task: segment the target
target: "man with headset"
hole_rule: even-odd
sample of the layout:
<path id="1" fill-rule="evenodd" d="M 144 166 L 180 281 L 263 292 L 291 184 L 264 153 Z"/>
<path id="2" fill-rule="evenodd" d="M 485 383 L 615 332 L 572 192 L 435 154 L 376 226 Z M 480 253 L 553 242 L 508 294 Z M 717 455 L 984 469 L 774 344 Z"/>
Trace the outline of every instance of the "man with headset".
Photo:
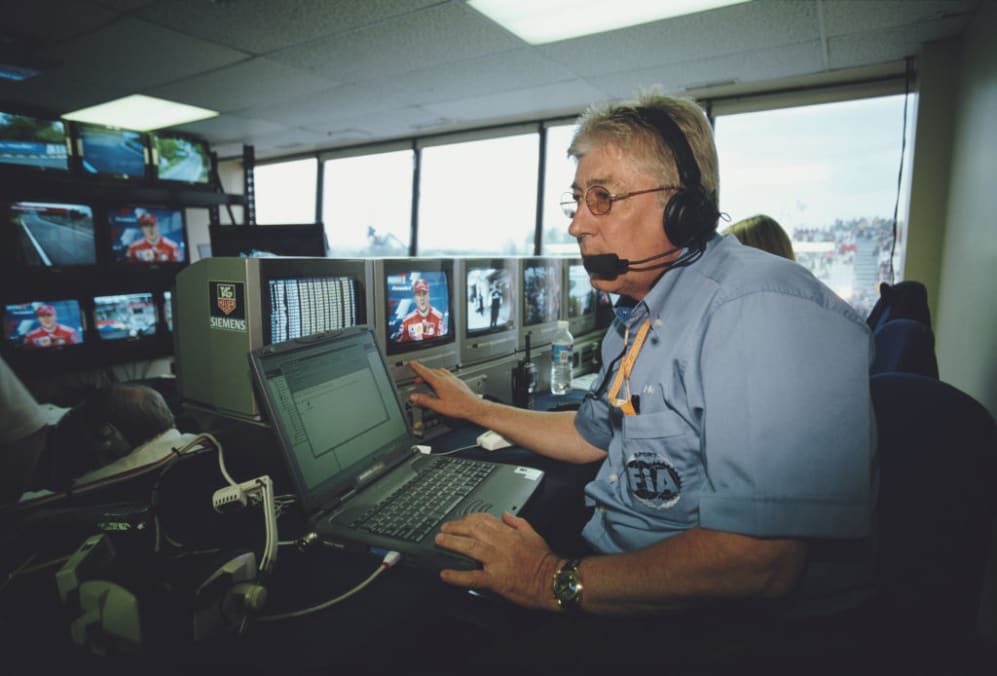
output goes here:
<path id="1" fill-rule="evenodd" d="M 637 101 L 592 107 L 582 116 L 568 153 L 578 160 L 575 181 L 563 204 L 595 288 L 622 296 L 602 346 L 602 371 L 577 412 L 544 412 L 519 409 L 479 399 L 451 373 L 412 362 L 413 370 L 434 392 L 412 394 L 412 403 L 489 428 L 538 454 L 572 463 L 602 462 L 596 478 L 585 487 L 585 503 L 592 511 L 577 550 L 555 552 L 527 520 L 476 514 L 445 525 L 436 543 L 479 560 L 480 570 L 441 572 L 445 583 L 492 591 L 521 606 L 586 615 L 644 615 L 694 607 L 760 607 L 788 612 L 830 612 L 856 605 L 869 595 L 872 561 L 868 550 L 875 481 L 875 425 L 867 381 L 873 346 L 863 319 L 800 265 L 741 245 L 734 237 L 717 235 L 717 158 L 709 121 L 695 102 L 643 93 Z"/>

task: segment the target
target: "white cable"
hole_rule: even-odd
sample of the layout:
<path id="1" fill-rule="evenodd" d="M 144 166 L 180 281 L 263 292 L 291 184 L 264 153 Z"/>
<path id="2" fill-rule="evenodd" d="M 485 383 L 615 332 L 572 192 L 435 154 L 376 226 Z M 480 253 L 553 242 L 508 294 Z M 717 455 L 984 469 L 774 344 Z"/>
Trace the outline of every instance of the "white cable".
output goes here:
<path id="1" fill-rule="evenodd" d="M 480 448 L 478 444 L 470 445 L 451 450 L 445 452 L 431 453 L 428 455 L 435 456 L 442 456 L 451 455 L 459 452 L 476 448 Z"/>
<path id="2" fill-rule="evenodd" d="M 325 609 L 354 595 L 365 588 L 386 570 L 392 567 L 400 560 L 401 556 L 398 552 L 389 551 L 385 556 L 377 569 L 367 578 L 355 587 L 337 597 L 311 607 L 279 614 L 258 617 L 256 620 L 264 622 L 284 620 L 302 616 Z"/>

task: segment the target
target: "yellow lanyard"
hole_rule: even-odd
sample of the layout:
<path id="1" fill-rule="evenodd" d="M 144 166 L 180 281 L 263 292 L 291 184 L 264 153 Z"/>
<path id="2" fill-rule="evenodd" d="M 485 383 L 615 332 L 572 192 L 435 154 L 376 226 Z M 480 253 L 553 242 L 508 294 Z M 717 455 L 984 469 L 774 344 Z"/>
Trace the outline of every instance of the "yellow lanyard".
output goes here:
<path id="1" fill-rule="evenodd" d="M 630 381 L 632 370 L 650 328 L 650 319 L 646 319 L 639 328 L 633 344 L 624 356 L 607 396 L 611 406 L 621 409 L 625 415 L 632 416 L 638 414 L 630 389 Z M 626 397 L 621 399 L 617 398 L 619 392 L 625 379 L 626 385 Z M 629 328 L 627 328 L 624 338 L 624 350 L 626 350 L 629 336 Z"/>

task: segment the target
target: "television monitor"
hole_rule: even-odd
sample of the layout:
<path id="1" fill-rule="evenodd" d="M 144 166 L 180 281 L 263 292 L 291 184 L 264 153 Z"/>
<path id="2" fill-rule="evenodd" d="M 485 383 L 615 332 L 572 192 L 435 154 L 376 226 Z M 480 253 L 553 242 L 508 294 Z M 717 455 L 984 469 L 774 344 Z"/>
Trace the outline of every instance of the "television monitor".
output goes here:
<path id="1" fill-rule="evenodd" d="M 86 205 L 50 202 L 15 202 L 3 206 L 7 220 L 15 233 L 16 251 L 21 263 L 28 267 L 62 267 L 94 265 L 96 261 L 95 233 L 92 208 Z"/>
<path id="2" fill-rule="evenodd" d="M 69 146 L 65 125 L 61 120 L 39 118 L 21 114 L 0 112 L 0 164 L 18 165 L 40 170 L 69 171 Z"/>
<path id="3" fill-rule="evenodd" d="M 147 137 L 144 133 L 123 129 L 78 123 L 76 127 L 77 151 L 84 174 L 122 179 L 145 179 L 148 174 L 148 156 Z"/>
<path id="4" fill-rule="evenodd" d="M 98 296 L 94 298 L 94 309 L 95 329 L 101 341 L 124 340 L 133 340 L 156 335 L 157 319 L 157 312 L 152 292 L 122 294 Z"/>
<path id="5" fill-rule="evenodd" d="M 263 413 L 255 398 L 248 355 L 249 351 L 267 345 L 288 340 L 305 339 L 312 334 L 368 323 L 372 304 L 371 262 L 363 259 L 308 258 L 284 257 L 251 258 L 220 257 L 201 259 L 177 273 L 172 299 L 174 351 L 178 390 L 185 404 L 228 417 L 260 421 Z"/>
<path id="6" fill-rule="evenodd" d="M 565 297 L 566 313 L 569 324 L 569 329 L 575 339 L 597 330 L 597 294 L 591 283 L 589 275 L 580 259 L 568 259 L 565 266 Z"/>
<path id="7" fill-rule="evenodd" d="M 388 258 L 375 260 L 373 273 L 375 285 L 377 337 L 396 383 L 404 383 L 415 379 L 415 375 L 407 365 L 406 358 L 416 359 L 430 367 L 454 369 L 460 364 L 453 324 L 454 259 L 444 258 Z"/>
<path id="8" fill-rule="evenodd" d="M 561 319 L 562 287 L 563 276 L 562 269 L 563 258 L 551 257 L 523 257 L 518 260 L 518 278 L 521 283 L 522 302 L 520 311 L 521 317 L 519 332 L 519 349 L 524 350 L 526 346 L 526 336 L 529 332 L 532 348 L 550 344 L 557 329 L 557 321 Z"/>
<path id="9" fill-rule="evenodd" d="M 109 208 L 107 215 L 110 241 L 110 260 L 114 263 L 121 263 L 143 265 L 182 264 L 187 261 L 187 239 L 184 209 L 153 206 L 123 205 Z"/>
<path id="10" fill-rule="evenodd" d="M 18 350 L 32 350 L 59 349 L 83 343 L 85 338 L 82 313 L 78 300 L 64 299 L 62 300 L 43 300 L 14 304 L 6 304 L 4 314 L 4 340 Z"/>
<path id="11" fill-rule="evenodd" d="M 307 224 L 209 226 L 212 257 L 256 257 L 281 256 L 323 257 L 327 255 L 328 245 L 323 222 Z"/>
<path id="12" fill-rule="evenodd" d="M 463 258 L 456 260 L 455 285 L 456 310 L 458 314 L 457 335 L 461 367 L 516 353 L 518 344 L 517 285 L 517 271 L 514 259 L 492 258 Z"/>
<path id="13" fill-rule="evenodd" d="M 157 180 L 207 185 L 210 181 L 211 173 L 211 157 L 207 142 L 180 135 L 167 133 L 156 133 L 151 136 L 154 163 Z"/>
<path id="14" fill-rule="evenodd" d="M 163 321 L 166 327 L 167 331 L 172 332 L 173 330 L 173 316 L 172 291 L 166 290 L 163 294 Z"/>

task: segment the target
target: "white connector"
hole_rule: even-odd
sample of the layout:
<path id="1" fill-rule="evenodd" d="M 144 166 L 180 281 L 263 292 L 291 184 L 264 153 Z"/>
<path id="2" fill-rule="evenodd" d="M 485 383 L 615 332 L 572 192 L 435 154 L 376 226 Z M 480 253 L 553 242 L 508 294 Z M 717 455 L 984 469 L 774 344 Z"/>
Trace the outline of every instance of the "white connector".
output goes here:
<path id="1" fill-rule="evenodd" d="M 226 486 L 215 491 L 212 498 L 212 504 L 215 511 L 220 513 L 239 510 L 246 507 L 248 503 L 248 498 L 241 486 Z"/>

